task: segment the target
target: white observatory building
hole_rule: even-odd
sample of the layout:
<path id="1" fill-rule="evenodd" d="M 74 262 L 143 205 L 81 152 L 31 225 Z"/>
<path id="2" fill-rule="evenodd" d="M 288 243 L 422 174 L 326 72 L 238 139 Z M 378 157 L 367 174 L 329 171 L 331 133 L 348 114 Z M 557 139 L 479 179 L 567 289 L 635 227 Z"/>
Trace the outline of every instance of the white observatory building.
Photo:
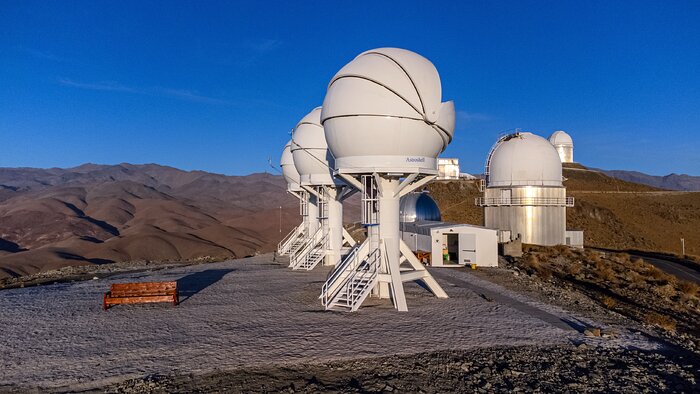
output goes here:
<path id="1" fill-rule="evenodd" d="M 528 132 L 518 132 L 500 138 L 489 153 L 485 169 L 486 185 L 484 196 L 476 199 L 476 204 L 484 207 L 485 226 L 492 229 L 509 230 L 513 240 L 519 235 L 523 243 L 541 245 L 553 245 L 566 244 L 566 208 L 574 205 L 573 197 L 566 197 L 566 190 L 562 182 L 562 165 L 557 151 L 550 142 L 543 138 Z"/>
<path id="2" fill-rule="evenodd" d="M 573 141 L 570 135 L 563 131 L 555 131 L 549 138 L 549 142 L 554 146 L 559 155 L 560 159 L 562 163 L 574 163 L 573 148 Z"/>
<path id="3" fill-rule="evenodd" d="M 316 223 L 317 219 L 313 216 L 314 223 L 309 223 L 310 218 L 308 214 L 309 198 L 309 194 L 300 186 L 300 175 L 296 169 L 291 151 L 291 139 L 284 147 L 280 161 L 280 165 L 284 179 L 287 183 L 287 192 L 299 199 L 300 203 L 300 214 L 302 217 L 302 223 L 296 227 L 283 239 L 278 243 L 277 254 L 284 255 L 294 252 L 301 246 L 305 237 L 310 227 L 313 227 Z"/>
<path id="4" fill-rule="evenodd" d="M 296 126 L 292 133 L 291 150 L 294 165 L 300 177 L 299 183 L 301 188 L 307 192 L 310 197 L 309 207 L 314 207 L 313 213 L 310 208 L 307 221 L 315 223 L 308 227 L 302 245 L 291 253 L 290 262 L 290 268 L 311 270 L 319 263 L 325 259 L 325 265 L 335 265 L 340 262 L 343 245 L 346 240 L 351 246 L 355 243 L 343 227 L 343 210 L 342 201 L 355 192 L 341 181 L 333 177 L 332 171 L 334 159 L 328 149 L 323 128 L 320 123 L 321 107 L 317 107 L 304 117 Z"/>
<path id="5" fill-rule="evenodd" d="M 368 229 L 368 239 L 351 251 L 329 276 L 322 289 L 321 300 L 327 309 L 357 310 L 370 293 L 381 298 L 391 298 L 394 305 L 400 312 L 408 310 L 402 282 L 421 281 L 436 297 L 447 298 L 446 294 L 401 238 L 399 198 L 433 180 L 437 174 L 437 157 L 452 140 L 455 122 L 453 102 L 442 102 L 441 82 L 437 70 L 429 60 L 413 52 L 395 48 L 381 48 L 364 52 L 342 68 L 330 81 L 323 105 L 321 118 L 328 146 L 335 160 L 335 174 L 361 191 L 362 222 Z"/>

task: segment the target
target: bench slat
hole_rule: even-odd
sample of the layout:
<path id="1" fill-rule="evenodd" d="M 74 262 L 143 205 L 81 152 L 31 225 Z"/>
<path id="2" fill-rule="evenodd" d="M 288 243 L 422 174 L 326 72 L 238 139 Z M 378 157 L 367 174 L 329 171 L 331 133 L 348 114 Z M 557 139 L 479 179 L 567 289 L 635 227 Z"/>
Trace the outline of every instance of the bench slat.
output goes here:
<path id="1" fill-rule="evenodd" d="M 172 296 L 176 294 L 175 291 L 136 291 L 132 292 L 110 292 L 110 297 L 116 298 L 117 297 L 138 297 L 143 296 L 145 297 L 150 296 L 154 296 L 165 295 Z"/>
<path id="2" fill-rule="evenodd" d="M 118 283 L 112 284 L 111 289 L 113 291 L 119 291 L 126 290 L 151 288 L 158 289 L 174 289 L 178 286 L 176 282 L 143 282 L 139 283 Z"/>
<path id="3" fill-rule="evenodd" d="M 106 310 L 110 305 L 125 304 L 160 302 L 173 302 L 176 306 L 178 302 L 177 282 L 142 282 L 138 283 L 116 283 L 111 285 L 111 290 L 103 296 L 103 306 Z"/>
<path id="4" fill-rule="evenodd" d="M 108 297 L 105 302 L 109 305 L 124 304 L 144 303 L 163 302 L 173 302 L 174 300 L 173 296 L 140 296 L 136 297 Z"/>

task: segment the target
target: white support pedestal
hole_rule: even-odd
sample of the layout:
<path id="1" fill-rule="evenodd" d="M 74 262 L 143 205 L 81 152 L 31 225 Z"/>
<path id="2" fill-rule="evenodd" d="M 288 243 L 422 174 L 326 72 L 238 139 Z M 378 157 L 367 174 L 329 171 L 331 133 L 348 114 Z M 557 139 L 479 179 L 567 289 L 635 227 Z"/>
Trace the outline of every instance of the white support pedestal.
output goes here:
<path id="1" fill-rule="evenodd" d="M 427 177 L 415 182 L 418 174 L 412 174 L 405 178 L 403 182 L 398 178 L 375 174 L 374 178 L 379 192 L 379 225 L 369 228 L 371 243 L 382 239 L 382 264 L 377 285 L 373 293 L 381 298 L 392 298 L 395 307 L 400 311 L 408 310 L 402 282 L 421 280 L 432 293 L 439 298 L 447 298 L 448 296 L 427 270 L 418 260 L 410 249 L 403 242 L 400 236 L 400 196 L 418 188 L 430 181 L 433 177 Z M 409 263 L 407 269 L 401 270 L 401 265 L 405 262 Z M 371 250 L 376 246 L 370 245 Z"/>

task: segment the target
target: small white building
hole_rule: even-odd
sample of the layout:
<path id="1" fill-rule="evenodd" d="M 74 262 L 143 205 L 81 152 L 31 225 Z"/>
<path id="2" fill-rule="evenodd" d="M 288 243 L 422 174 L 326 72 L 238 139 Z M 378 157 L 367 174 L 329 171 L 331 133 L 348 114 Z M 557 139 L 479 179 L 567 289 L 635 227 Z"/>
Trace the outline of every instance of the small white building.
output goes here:
<path id="1" fill-rule="evenodd" d="M 460 179 L 460 174 L 459 159 L 455 158 L 438 158 L 438 180 L 456 180 Z"/>
<path id="2" fill-rule="evenodd" d="M 457 224 L 435 221 L 401 222 L 401 228 L 402 240 L 415 252 L 429 252 L 431 256 L 430 266 L 438 267 L 461 266 L 475 264 L 479 267 L 494 267 L 498 265 L 498 231 L 468 224 Z M 443 252 L 446 248 L 448 257 L 446 259 Z"/>

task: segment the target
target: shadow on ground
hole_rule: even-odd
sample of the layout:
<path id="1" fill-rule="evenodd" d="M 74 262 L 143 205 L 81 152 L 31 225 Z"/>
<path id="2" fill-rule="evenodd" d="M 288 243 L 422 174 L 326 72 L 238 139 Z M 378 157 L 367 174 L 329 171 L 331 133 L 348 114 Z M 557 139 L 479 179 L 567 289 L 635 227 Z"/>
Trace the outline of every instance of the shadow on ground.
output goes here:
<path id="1" fill-rule="evenodd" d="M 210 269 L 185 276 L 177 280 L 177 286 L 180 299 L 180 303 L 184 302 L 194 295 L 222 279 L 226 275 L 235 270 L 231 269 Z"/>

